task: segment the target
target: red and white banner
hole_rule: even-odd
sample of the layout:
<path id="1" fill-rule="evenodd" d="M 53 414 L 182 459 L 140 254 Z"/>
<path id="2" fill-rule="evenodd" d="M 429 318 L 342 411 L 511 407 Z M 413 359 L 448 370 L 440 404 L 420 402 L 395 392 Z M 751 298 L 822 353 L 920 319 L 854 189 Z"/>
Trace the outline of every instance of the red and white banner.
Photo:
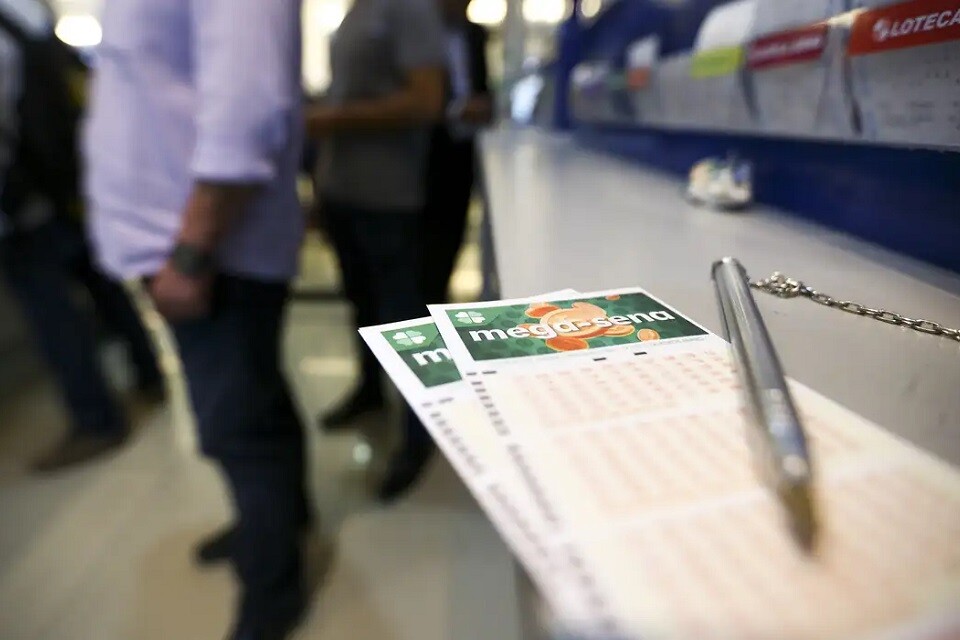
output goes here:
<path id="1" fill-rule="evenodd" d="M 862 12 L 856 18 L 852 28 L 848 48 L 849 56 L 859 56 L 956 40 L 960 40 L 960 0 L 912 0 L 907 2 Z"/>
<path id="2" fill-rule="evenodd" d="M 824 22 L 806 27 L 771 34 L 755 40 L 748 46 L 746 64 L 750 70 L 761 70 L 773 67 L 817 60 L 823 55 L 827 43 L 828 27 Z"/>

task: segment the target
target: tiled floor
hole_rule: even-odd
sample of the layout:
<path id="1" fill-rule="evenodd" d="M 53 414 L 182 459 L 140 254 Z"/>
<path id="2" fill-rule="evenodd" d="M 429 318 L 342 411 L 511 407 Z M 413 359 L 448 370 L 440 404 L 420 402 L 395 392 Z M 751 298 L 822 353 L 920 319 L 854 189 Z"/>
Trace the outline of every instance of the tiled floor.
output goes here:
<path id="1" fill-rule="evenodd" d="M 227 568 L 200 571 L 189 562 L 192 545 L 200 536 L 226 522 L 229 516 L 219 477 L 186 446 L 189 425 L 177 424 L 180 413 L 169 408 L 137 411 L 137 433 L 127 448 L 112 459 L 52 477 L 36 477 L 26 472 L 26 462 L 56 437 L 63 420 L 50 384 L 40 379 L 0 398 L 0 640 L 220 640 L 228 625 L 235 585 Z M 400 504 L 384 509 L 366 499 L 367 467 L 360 435 L 324 436 L 313 427 L 313 416 L 347 389 L 354 371 L 346 306 L 338 303 L 297 303 L 290 314 L 286 350 L 288 366 L 303 416 L 309 423 L 313 492 L 330 545 L 316 544 L 315 570 L 329 565 L 298 638 L 329 640 L 515 640 L 519 632 L 513 565 L 502 543 L 446 463 L 437 458 L 421 486 Z M 384 425 L 369 425 L 374 445 L 373 468 L 382 457 Z M 468 268 L 457 276 L 470 287 L 475 274 Z"/>

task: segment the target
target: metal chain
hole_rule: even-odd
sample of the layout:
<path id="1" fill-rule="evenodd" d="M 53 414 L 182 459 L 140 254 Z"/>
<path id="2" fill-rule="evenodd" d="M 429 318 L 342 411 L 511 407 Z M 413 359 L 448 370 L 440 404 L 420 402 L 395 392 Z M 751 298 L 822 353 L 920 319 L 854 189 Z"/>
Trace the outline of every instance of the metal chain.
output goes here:
<path id="1" fill-rule="evenodd" d="M 869 317 L 888 324 L 906 327 L 923 333 L 960 341 L 960 330 L 947 327 L 933 321 L 921 319 L 914 319 L 882 309 L 875 309 L 850 301 L 838 300 L 826 294 L 819 292 L 799 281 L 788 277 L 776 271 L 771 277 L 765 279 L 751 282 L 751 287 L 784 299 L 800 297 L 807 298 L 822 305 L 856 315 Z"/>

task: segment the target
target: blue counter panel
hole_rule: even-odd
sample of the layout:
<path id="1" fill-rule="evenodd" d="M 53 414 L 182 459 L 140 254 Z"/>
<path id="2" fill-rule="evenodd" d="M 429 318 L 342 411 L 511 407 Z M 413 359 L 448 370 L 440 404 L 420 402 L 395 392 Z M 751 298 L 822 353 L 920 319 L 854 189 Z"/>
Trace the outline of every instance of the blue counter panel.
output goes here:
<path id="1" fill-rule="evenodd" d="M 960 154 L 952 152 L 789 139 L 647 129 L 632 127 L 626 129 L 579 126 L 576 135 L 586 146 L 636 160 L 683 177 L 694 163 L 708 156 L 724 156 L 733 153 L 754 163 L 756 200 L 945 268 L 960 273 Z"/>

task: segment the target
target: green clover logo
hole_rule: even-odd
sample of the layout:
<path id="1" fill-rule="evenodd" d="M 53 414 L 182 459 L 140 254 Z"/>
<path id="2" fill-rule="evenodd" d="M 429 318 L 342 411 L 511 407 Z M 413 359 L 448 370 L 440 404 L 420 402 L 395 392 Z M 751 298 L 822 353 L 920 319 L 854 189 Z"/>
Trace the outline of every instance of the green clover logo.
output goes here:
<path id="1" fill-rule="evenodd" d="M 409 347 L 423 343 L 427 340 L 421 332 L 414 330 L 400 331 L 392 336 L 393 341 L 398 345 L 405 347 Z"/>
<path id="2" fill-rule="evenodd" d="M 482 313 L 474 311 L 463 311 L 456 314 L 455 317 L 460 324 L 483 324 L 486 320 Z"/>

